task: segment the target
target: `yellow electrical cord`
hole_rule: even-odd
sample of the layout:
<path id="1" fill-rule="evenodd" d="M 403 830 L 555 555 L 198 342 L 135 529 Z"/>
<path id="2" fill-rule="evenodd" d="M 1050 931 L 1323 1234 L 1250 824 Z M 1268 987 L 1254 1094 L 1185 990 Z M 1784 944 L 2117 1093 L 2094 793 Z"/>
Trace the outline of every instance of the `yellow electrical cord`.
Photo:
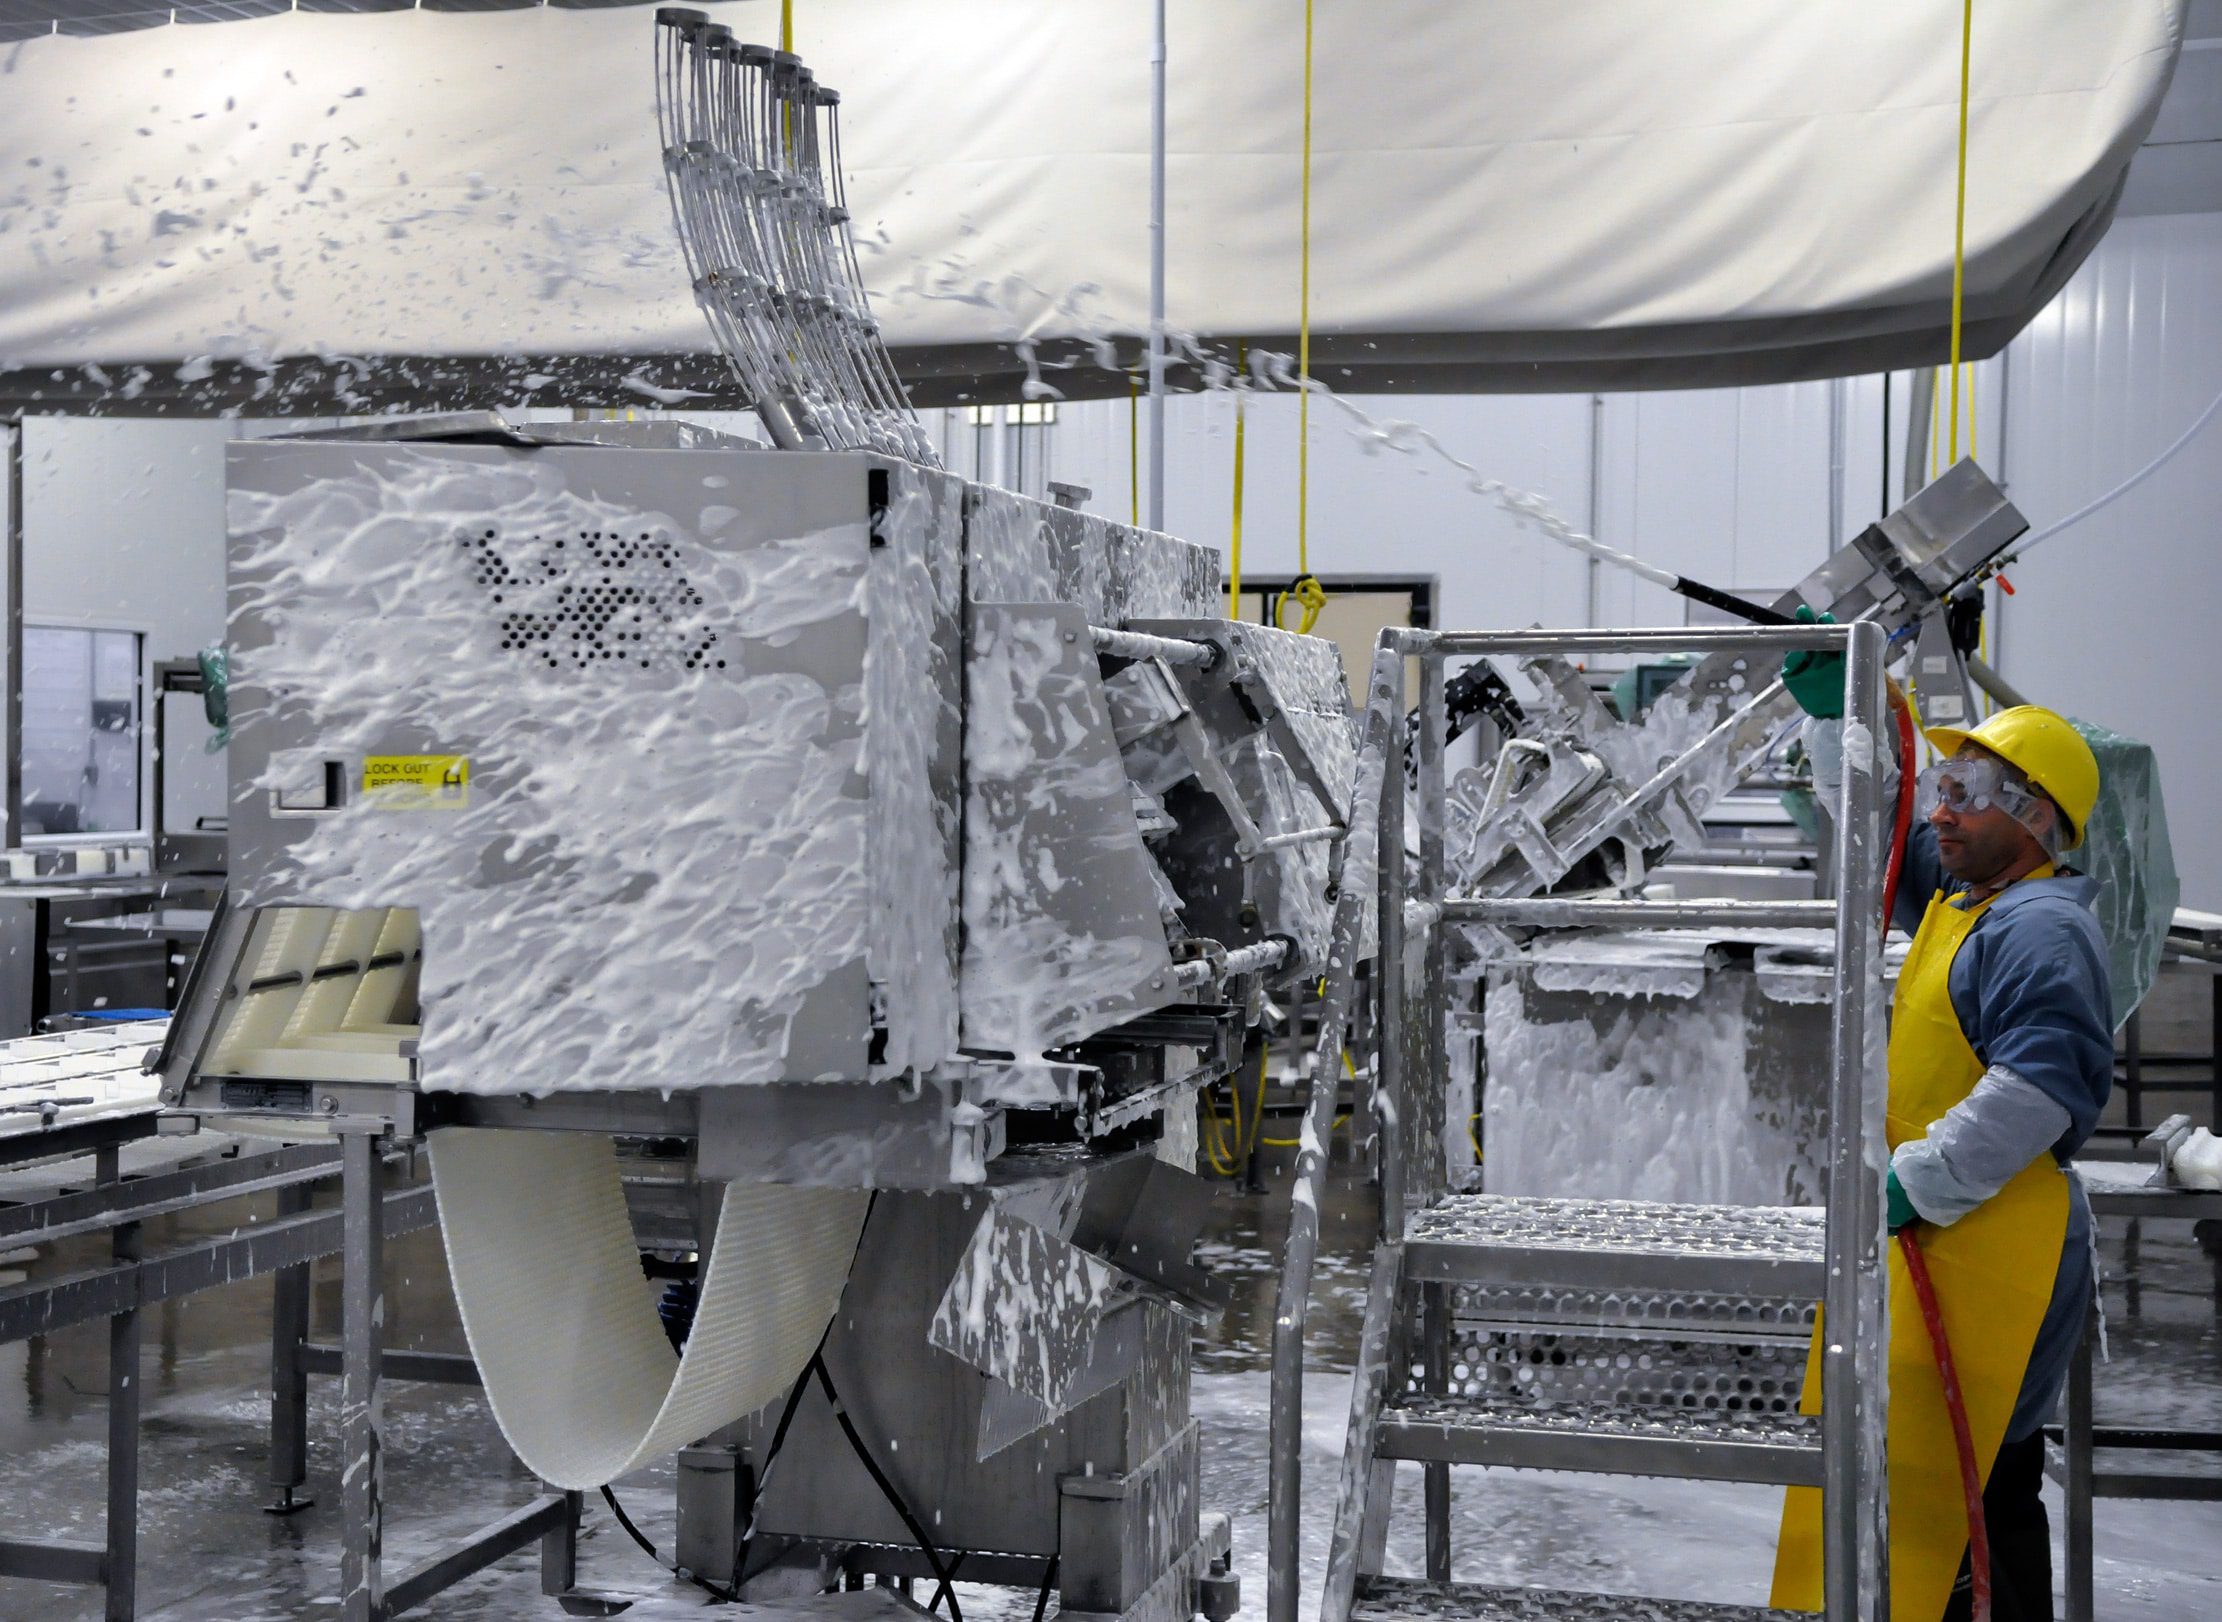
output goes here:
<path id="1" fill-rule="evenodd" d="M 1246 345 L 1238 344 L 1237 384 L 1234 390 L 1235 402 L 1230 569 L 1227 616 L 1231 621 L 1240 619 L 1240 611 L 1245 455 L 1245 420 L 1244 393 L 1239 383 L 1240 372 L 1246 363 Z"/>
<path id="2" fill-rule="evenodd" d="M 1970 79 L 1973 0 L 1963 0 L 1963 16 L 1958 135 L 1954 265 L 1952 291 L 1950 350 L 1951 374 L 1951 407 L 1950 456 L 1955 464 L 1959 458 L 1959 430 L 1961 389 L 1966 191 L 1969 137 Z"/>

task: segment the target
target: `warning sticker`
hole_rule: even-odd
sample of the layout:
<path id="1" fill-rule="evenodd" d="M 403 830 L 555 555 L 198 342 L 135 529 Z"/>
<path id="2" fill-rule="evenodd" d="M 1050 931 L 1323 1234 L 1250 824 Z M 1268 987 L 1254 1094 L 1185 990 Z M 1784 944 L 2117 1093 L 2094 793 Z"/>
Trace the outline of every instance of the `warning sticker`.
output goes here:
<path id="1" fill-rule="evenodd" d="M 458 755 L 367 756 L 364 762 L 362 791 L 365 803 L 374 809 L 456 811 L 468 807 L 469 758 Z"/>

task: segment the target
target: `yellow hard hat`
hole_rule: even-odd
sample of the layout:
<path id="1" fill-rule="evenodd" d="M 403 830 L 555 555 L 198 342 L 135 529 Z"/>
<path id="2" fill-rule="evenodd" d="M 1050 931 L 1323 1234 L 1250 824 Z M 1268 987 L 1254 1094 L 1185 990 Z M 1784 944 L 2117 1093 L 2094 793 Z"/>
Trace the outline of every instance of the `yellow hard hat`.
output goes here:
<path id="1" fill-rule="evenodd" d="M 2069 850 L 2080 844 L 2099 792 L 2100 774 L 2095 754 L 2073 725 L 2052 710 L 2032 705 L 2022 705 L 2000 710 L 1974 729 L 1938 727 L 1928 729 L 1925 735 L 1942 756 L 1951 757 L 1964 743 L 1973 742 L 2010 763 L 2055 803 L 2069 823 Z"/>

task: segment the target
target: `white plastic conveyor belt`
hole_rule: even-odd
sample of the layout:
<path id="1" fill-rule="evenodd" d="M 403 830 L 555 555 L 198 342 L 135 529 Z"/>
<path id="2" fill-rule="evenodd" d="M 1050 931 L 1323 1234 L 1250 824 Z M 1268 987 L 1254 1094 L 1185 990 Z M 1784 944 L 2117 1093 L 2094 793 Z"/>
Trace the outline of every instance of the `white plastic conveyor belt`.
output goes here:
<path id="1" fill-rule="evenodd" d="M 534 1474 L 563 1489 L 596 1488 L 780 1398 L 800 1373 L 830 1321 L 845 1284 L 869 1202 L 865 1191 L 728 1183 L 685 1355 L 673 1357 L 641 1269 L 612 1142 L 594 1134 L 450 1128 L 430 1135 L 431 1162 L 454 1293 L 494 1413 L 511 1447 Z"/>

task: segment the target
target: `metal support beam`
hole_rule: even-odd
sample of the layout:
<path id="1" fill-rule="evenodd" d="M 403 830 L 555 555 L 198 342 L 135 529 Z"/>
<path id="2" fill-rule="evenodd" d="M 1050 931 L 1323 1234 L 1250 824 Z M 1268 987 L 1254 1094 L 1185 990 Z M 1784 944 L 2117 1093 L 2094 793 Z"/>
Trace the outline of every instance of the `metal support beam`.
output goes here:
<path id="1" fill-rule="evenodd" d="M 380 1136 L 368 1130 L 343 1134 L 343 1270 L 342 1503 L 341 1608 L 345 1622 L 385 1622 L 382 1569 L 382 1416 L 379 1386 L 383 1312 L 384 1170 Z"/>
<path id="2" fill-rule="evenodd" d="M 1867 899 L 1879 896 L 1883 838 L 1880 788 L 1874 770 L 1847 769 L 1835 846 L 1842 904 L 1836 926 L 1829 1110 L 1829 1167 L 1821 1376 L 1824 1444 L 1824 1591 L 1828 1616 L 1847 1622 L 1886 1622 L 1888 1614 L 1888 1511 L 1884 1448 L 1887 1401 L 1887 1297 L 1883 1269 L 1884 1234 L 1881 1179 L 1873 1169 L 1884 1165 L 1880 917 L 1867 912 Z M 1884 705 L 1883 636 L 1880 626 L 1867 621 L 1851 627 L 1845 684 L 1849 721 L 1879 736 Z"/>
<path id="3" fill-rule="evenodd" d="M 2098 1307 L 2094 1300 L 2072 1359 L 2066 1395 L 2064 1451 L 2066 1466 L 2064 1492 L 2067 1523 L 2065 1578 L 2066 1622 L 2095 1622 L 2093 1569 L 2094 1421 L 2092 1347 Z"/>
<path id="4" fill-rule="evenodd" d="M 140 1306 L 256 1276 L 340 1251 L 343 1221 L 338 1213 L 323 1212 L 276 1221 L 119 1267 L 112 1264 L 55 1279 L 37 1280 L 0 1291 L 0 1345 L 106 1317 L 134 1305 Z M 396 1236 L 430 1226 L 438 1219 L 432 1188 L 425 1186 L 397 1191 L 385 1200 L 385 1233 Z"/>
<path id="5" fill-rule="evenodd" d="M 76 1193 L 35 1200 L 0 1211 L 0 1242 L 12 1246 L 33 1243 L 46 1244 L 134 1221 L 142 1222 L 227 1198 L 282 1189 L 335 1176 L 339 1170 L 337 1151 L 325 1145 L 302 1145 L 263 1154 L 250 1154 L 200 1167 L 113 1182 Z"/>
<path id="6" fill-rule="evenodd" d="M 134 1307 L 118 1313 L 109 1319 L 106 1510 L 105 1536 L 107 1555 L 105 1622 L 132 1622 L 136 1607 L 136 1548 L 139 1471 L 141 1312 Z M 111 1258 L 118 1267 L 131 1267 L 141 1259 L 143 1229 L 135 1222 L 116 1227 L 111 1240 Z"/>
<path id="7" fill-rule="evenodd" d="M 273 1281 L 270 1418 L 271 1436 L 267 1470 L 273 1495 L 269 1510 L 285 1515 L 308 1506 L 314 1501 L 298 1491 L 307 1480 L 307 1372 L 301 1354 L 310 1329 L 311 1271 L 306 1261 L 279 1269 Z M 278 1205 L 280 1219 L 299 1216 L 310 1210 L 310 1189 L 295 1185 L 279 1192 Z"/>
<path id="8" fill-rule="evenodd" d="M 24 613 L 23 604 L 26 540 L 25 489 L 25 420 L 19 416 L 7 425 L 6 480 L 7 523 L 4 561 L 5 585 L 4 673 L 1 681 L 0 722 L 5 728 L 4 800 L 0 800 L 0 813 L 5 819 L 4 843 L 11 848 L 20 845 L 22 836 L 23 771 L 21 762 Z"/>
<path id="9" fill-rule="evenodd" d="M 566 1521 L 575 1515 L 576 1494 L 553 1494 L 536 1500 L 451 1546 L 395 1583 L 379 1610 L 369 1613 L 378 1622 L 400 1615 L 420 1605 L 481 1570 L 534 1543 L 562 1535 Z M 347 1614 L 351 1619 L 357 1612 L 351 1602 Z M 348 1527 L 351 1545 L 355 1526 Z"/>

